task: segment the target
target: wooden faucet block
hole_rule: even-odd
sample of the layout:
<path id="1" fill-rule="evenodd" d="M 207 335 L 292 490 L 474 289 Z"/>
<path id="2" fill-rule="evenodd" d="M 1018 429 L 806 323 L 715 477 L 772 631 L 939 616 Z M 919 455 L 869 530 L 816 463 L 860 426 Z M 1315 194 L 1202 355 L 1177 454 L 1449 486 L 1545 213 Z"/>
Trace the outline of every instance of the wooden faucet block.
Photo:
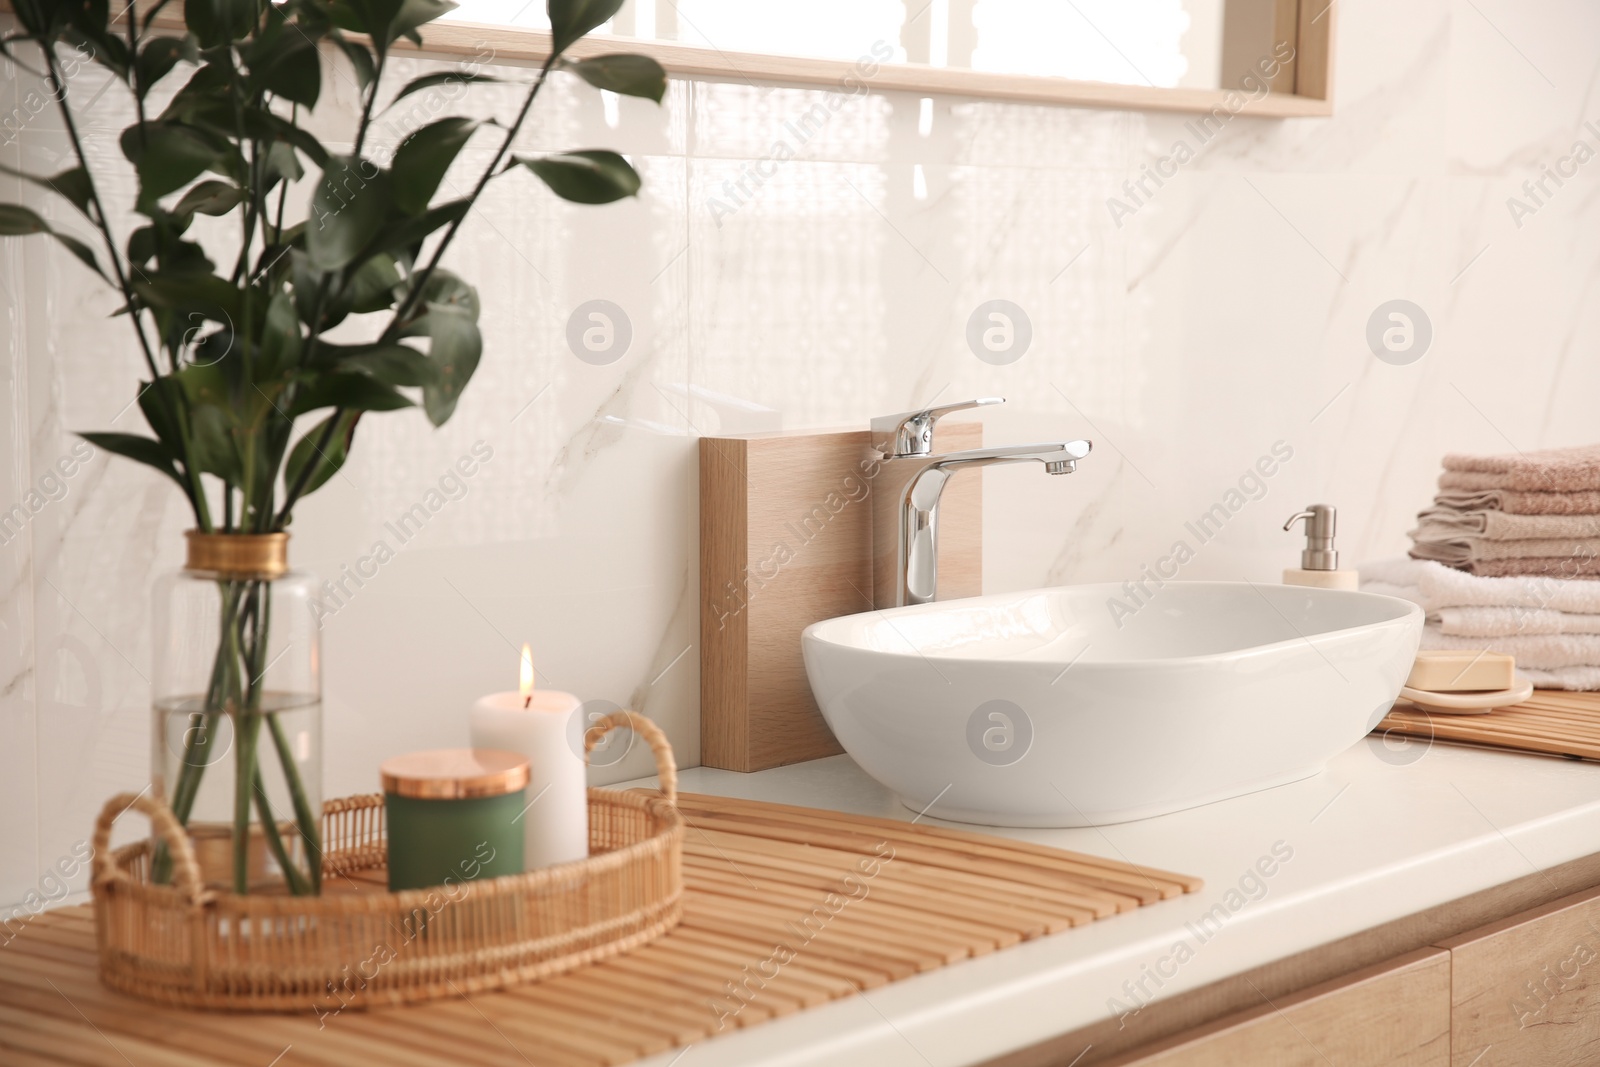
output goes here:
<path id="1" fill-rule="evenodd" d="M 806 626 L 823 619 L 873 610 L 873 494 L 889 490 L 865 430 L 828 432 L 775 432 L 700 439 L 701 743 L 703 765 L 749 772 L 841 753 L 815 702 L 804 670 L 800 635 Z M 981 594 L 981 482 L 978 471 L 966 471 L 951 479 L 940 504 L 939 594 L 941 599 Z M 946 452 L 981 446 L 981 423 L 948 422 L 937 428 L 935 450 Z"/>

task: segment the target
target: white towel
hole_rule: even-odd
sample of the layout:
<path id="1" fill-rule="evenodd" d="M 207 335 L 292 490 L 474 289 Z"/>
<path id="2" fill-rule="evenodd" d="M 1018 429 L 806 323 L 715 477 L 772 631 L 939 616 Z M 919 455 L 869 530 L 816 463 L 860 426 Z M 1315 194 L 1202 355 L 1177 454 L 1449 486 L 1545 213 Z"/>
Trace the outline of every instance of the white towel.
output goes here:
<path id="1" fill-rule="evenodd" d="M 1558 689 L 1574 691 L 1587 691 L 1600 690 L 1600 667 L 1586 666 L 1561 668 L 1550 670 L 1519 670 L 1518 674 L 1540 689 Z"/>
<path id="2" fill-rule="evenodd" d="M 1428 621 L 1439 624 L 1441 632 L 1446 635 L 1486 638 L 1517 635 L 1579 634 L 1600 635 L 1600 614 L 1577 614 L 1544 609 L 1501 607 L 1461 607 L 1441 609 L 1428 615 Z M 1363 587 L 1366 591 L 1382 592 L 1374 586 Z"/>
<path id="3" fill-rule="evenodd" d="M 1421 598 L 1416 601 L 1430 614 L 1449 607 L 1505 607 L 1527 609 L 1543 609 L 1584 614 L 1600 614 L 1600 580 L 1564 579 L 1541 577 L 1478 577 L 1433 561 L 1402 558 L 1369 562 L 1358 567 L 1364 589 L 1371 582 L 1394 587 L 1416 587 Z"/>
<path id="4" fill-rule="evenodd" d="M 1466 637 L 1443 634 L 1436 624 L 1425 624 L 1420 645 L 1422 649 L 1465 650 L 1471 651 L 1486 650 L 1514 656 L 1518 667 L 1536 670 L 1549 670 L 1559 668 L 1600 666 L 1600 635 L 1561 634 Z"/>

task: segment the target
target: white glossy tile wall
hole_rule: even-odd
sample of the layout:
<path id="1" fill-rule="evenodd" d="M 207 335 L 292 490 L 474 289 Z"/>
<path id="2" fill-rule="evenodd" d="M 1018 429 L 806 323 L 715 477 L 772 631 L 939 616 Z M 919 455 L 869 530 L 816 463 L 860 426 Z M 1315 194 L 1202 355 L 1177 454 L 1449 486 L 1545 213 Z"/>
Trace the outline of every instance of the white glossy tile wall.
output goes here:
<path id="1" fill-rule="evenodd" d="M 1277 524 L 1313 499 L 1338 503 L 1347 559 L 1398 551 L 1444 450 L 1527 448 L 1600 439 L 1600 163 L 1591 163 L 1518 228 L 1505 202 L 1600 119 L 1600 10 L 1579 0 L 1530 7 L 1499 0 L 1342 1 L 1335 118 L 1278 122 L 1240 116 L 1119 226 L 1106 201 L 1193 134 L 1187 117 L 937 98 L 925 126 L 919 97 L 893 92 L 830 101 L 825 90 L 675 82 L 663 108 L 625 99 L 610 114 L 598 95 L 564 77 L 553 82 L 525 150 L 611 145 L 633 154 L 647 182 L 639 201 L 594 210 L 557 203 L 526 174 L 504 179 L 464 231 L 450 259 L 482 292 L 487 355 L 453 422 L 434 432 L 416 412 L 364 420 L 351 465 L 298 511 L 293 552 L 298 565 L 333 578 L 385 539 L 396 555 L 329 620 L 324 635 L 329 794 L 373 789 L 376 759 L 399 750 L 462 743 L 467 702 L 511 681 L 517 643 L 530 641 L 547 682 L 650 713 L 665 725 L 685 765 L 698 761 L 695 435 L 746 429 L 850 424 L 929 400 L 1001 394 L 1011 403 L 984 416 L 991 441 L 1092 436 L 1097 450 L 1070 479 L 1015 467 L 986 473 L 987 588 L 1133 578 L 1280 439 L 1295 453 L 1182 575 L 1272 581 L 1296 550 Z M 182 502 L 157 476 L 104 456 L 91 460 L 0 554 L 0 901 L 17 901 L 86 832 L 101 800 L 147 777 L 148 587 L 179 559 Z M 0 508 L 23 498 L 85 428 L 128 428 L 139 362 L 106 292 L 89 284 L 77 262 L 39 241 L 0 243 Z M 1363 341 L 1368 315 L 1392 297 L 1417 301 L 1434 322 L 1434 347 L 1409 367 L 1379 363 Z M 1029 352 L 1007 367 L 977 360 L 964 339 L 969 314 L 990 298 L 1023 306 L 1034 329 Z M 577 360 L 564 341 L 568 315 L 593 298 L 622 306 L 634 330 L 626 355 L 604 367 Z M 386 528 L 480 440 L 494 456 L 404 545 Z M 54 120 L 41 116 L 0 149 L 0 159 L 44 166 L 64 147 Z M 113 164 L 126 109 L 113 92 L 94 100 L 88 132 L 96 159 Z M 335 143 L 349 136 L 353 87 L 335 71 L 318 133 Z M 503 115 L 516 99 L 508 86 L 479 86 L 465 105 Z M 380 151 L 421 121 L 402 110 L 373 129 Z M 0 106 L 19 107 L 27 82 L 7 77 Z M 601 779 L 644 773 L 642 752 Z M 689 399 L 691 386 L 744 404 Z"/>

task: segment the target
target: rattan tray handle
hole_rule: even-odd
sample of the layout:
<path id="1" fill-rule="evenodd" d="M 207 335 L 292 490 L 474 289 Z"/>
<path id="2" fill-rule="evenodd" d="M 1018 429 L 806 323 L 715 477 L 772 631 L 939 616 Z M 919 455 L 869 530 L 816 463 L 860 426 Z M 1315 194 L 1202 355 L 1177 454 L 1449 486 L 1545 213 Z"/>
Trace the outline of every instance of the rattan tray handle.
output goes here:
<path id="1" fill-rule="evenodd" d="M 188 836 L 171 811 L 164 803 L 143 793 L 121 793 L 106 802 L 97 818 L 93 839 L 93 881 L 98 884 L 120 879 L 128 880 L 128 875 L 116 867 L 110 846 L 110 837 L 114 821 L 129 808 L 138 810 L 149 818 L 155 831 L 167 845 L 173 862 L 175 885 L 191 905 L 200 903 L 206 894 L 200 870 Z"/>
<path id="2" fill-rule="evenodd" d="M 604 716 L 585 732 L 585 754 L 592 750 L 605 734 L 614 729 L 629 728 L 648 743 L 655 758 L 661 790 L 668 802 L 675 805 L 677 792 L 676 766 L 670 744 L 662 732 L 651 720 L 630 711 L 622 710 Z"/>

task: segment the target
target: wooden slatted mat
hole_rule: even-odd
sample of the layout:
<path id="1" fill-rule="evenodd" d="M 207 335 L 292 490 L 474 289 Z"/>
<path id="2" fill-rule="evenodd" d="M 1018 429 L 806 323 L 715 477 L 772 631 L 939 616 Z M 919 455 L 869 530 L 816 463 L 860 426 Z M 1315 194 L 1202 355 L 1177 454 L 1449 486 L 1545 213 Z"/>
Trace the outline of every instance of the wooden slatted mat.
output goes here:
<path id="1" fill-rule="evenodd" d="M 780 805 L 683 794 L 679 803 L 689 822 L 684 858 L 686 910 L 680 927 L 643 949 L 562 976 L 500 992 L 390 1009 L 234 1015 L 159 1007 L 111 992 L 98 983 L 92 913 L 87 905 L 45 912 L 22 925 L 0 952 L 0 1063 L 126 1066 L 224 1064 L 246 1067 L 369 1064 L 587 1067 L 628 1062 L 1035 938 L 1197 890 L 1200 879 L 980 834 Z"/>
<path id="2" fill-rule="evenodd" d="M 1600 761 L 1600 693 L 1536 690 L 1534 696 L 1524 703 L 1480 715 L 1454 715 L 1423 711 L 1413 707 L 1397 706 L 1378 724 L 1377 733 L 1485 746 L 1595 761 Z"/>

